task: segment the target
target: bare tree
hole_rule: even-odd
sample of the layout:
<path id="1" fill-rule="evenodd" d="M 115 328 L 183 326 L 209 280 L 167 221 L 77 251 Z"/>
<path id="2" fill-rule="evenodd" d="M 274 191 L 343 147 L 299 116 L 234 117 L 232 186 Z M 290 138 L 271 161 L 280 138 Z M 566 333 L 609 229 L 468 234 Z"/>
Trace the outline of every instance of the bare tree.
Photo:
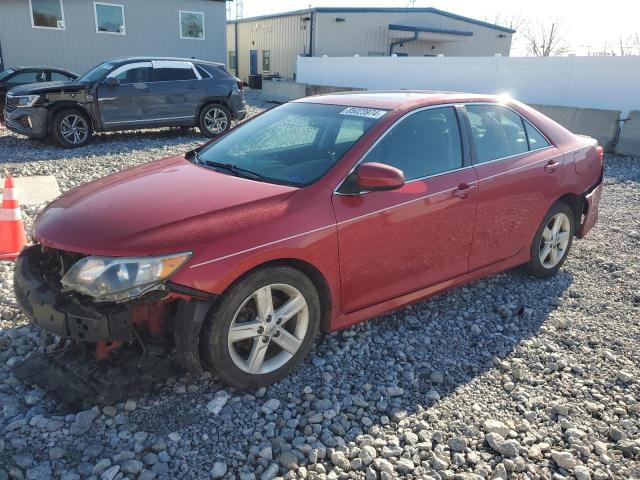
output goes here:
<path id="1" fill-rule="evenodd" d="M 524 29 L 523 36 L 526 42 L 527 52 L 531 55 L 540 57 L 557 56 L 563 55 L 569 53 L 569 48 L 564 37 L 564 30 L 562 22 L 557 20 L 553 20 L 549 22 L 537 22 Z"/>
<path id="2" fill-rule="evenodd" d="M 607 41 L 600 47 L 594 50 L 589 51 L 589 56 L 631 56 L 640 55 L 640 34 L 636 33 L 628 36 L 620 36 L 616 42 Z"/>
<path id="3" fill-rule="evenodd" d="M 485 21 L 512 29 L 518 32 L 528 24 L 527 19 L 523 15 L 515 13 L 506 14 L 502 13 L 498 13 L 492 17 L 490 16 L 485 17 Z"/>

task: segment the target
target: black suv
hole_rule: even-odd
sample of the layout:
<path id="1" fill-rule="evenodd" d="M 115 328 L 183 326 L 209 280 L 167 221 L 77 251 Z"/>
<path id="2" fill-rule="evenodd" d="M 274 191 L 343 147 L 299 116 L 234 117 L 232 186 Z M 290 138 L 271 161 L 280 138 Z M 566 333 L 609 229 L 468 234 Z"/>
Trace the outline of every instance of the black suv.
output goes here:
<path id="1" fill-rule="evenodd" d="M 241 120 L 247 114 L 242 83 L 226 71 L 224 65 L 192 59 L 140 57 L 109 60 L 93 68 L 74 81 L 38 83 L 14 88 L 8 91 L 4 113 L 7 129 L 34 138 L 52 137 L 62 147 L 75 148 L 88 144 L 94 132 L 159 127 L 198 127 L 206 136 L 215 137 L 230 128 L 232 120 Z"/>
<path id="2" fill-rule="evenodd" d="M 62 69 L 45 67 L 20 67 L 18 68 L 11 68 L 0 72 L 0 121 L 2 118 L 2 110 L 4 109 L 6 92 L 10 89 L 22 85 L 41 82 L 58 81 L 67 81 L 75 79 L 77 75 Z"/>

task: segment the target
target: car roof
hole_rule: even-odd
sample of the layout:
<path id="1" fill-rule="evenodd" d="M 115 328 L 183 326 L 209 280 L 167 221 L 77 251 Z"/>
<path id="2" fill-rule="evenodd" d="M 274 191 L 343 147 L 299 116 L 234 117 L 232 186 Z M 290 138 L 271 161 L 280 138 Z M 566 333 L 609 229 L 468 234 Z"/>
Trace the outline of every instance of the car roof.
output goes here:
<path id="1" fill-rule="evenodd" d="M 51 71 L 58 72 L 70 73 L 73 74 L 73 73 L 67 70 L 60 68 L 55 67 L 39 66 L 22 66 L 18 67 L 11 67 L 6 70 L 10 69 L 14 71 L 14 72 L 18 72 L 24 70 L 30 70 L 35 69 Z"/>
<path id="2" fill-rule="evenodd" d="M 157 56 L 137 56 L 133 57 L 113 57 L 105 61 L 118 64 L 123 64 L 140 61 L 178 61 L 217 66 L 223 65 L 222 63 L 206 61 L 195 58 L 167 57 Z"/>
<path id="3" fill-rule="evenodd" d="M 297 102 L 331 104 L 349 106 L 388 109 L 393 109 L 404 107 L 426 106 L 447 103 L 484 102 L 503 102 L 505 97 L 494 95 L 439 91 L 417 90 L 400 90 L 398 91 L 363 91 L 334 93 L 307 97 L 295 100 Z"/>

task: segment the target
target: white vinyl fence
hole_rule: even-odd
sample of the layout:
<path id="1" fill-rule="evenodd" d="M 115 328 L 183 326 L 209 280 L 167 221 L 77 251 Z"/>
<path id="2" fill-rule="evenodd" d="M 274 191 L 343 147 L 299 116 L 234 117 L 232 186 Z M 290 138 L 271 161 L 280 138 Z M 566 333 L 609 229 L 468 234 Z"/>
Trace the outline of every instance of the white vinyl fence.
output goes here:
<path id="1" fill-rule="evenodd" d="M 505 93 L 527 103 L 547 105 L 615 110 L 621 111 L 623 119 L 630 110 L 640 110 L 640 56 L 628 57 L 500 57 L 361 57 L 298 57 L 297 70 L 297 81 L 306 84 L 383 90 L 396 89 L 425 89 L 498 94 Z"/>

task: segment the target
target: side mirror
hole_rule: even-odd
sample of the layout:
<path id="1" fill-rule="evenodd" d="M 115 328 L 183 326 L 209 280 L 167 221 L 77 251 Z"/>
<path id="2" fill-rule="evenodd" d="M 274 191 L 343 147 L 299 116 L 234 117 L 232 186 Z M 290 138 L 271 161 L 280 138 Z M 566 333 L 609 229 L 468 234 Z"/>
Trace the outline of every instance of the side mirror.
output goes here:
<path id="1" fill-rule="evenodd" d="M 401 170 L 386 164 L 373 162 L 361 164 L 355 171 L 357 184 L 361 191 L 371 191 L 392 190 L 397 189 L 403 186 L 405 182 L 404 174 Z"/>
<path id="2" fill-rule="evenodd" d="M 117 86 L 121 83 L 120 82 L 117 78 L 113 77 L 108 77 L 104 80 L 103 84 L 107 87 L 112 88 Z"/>

